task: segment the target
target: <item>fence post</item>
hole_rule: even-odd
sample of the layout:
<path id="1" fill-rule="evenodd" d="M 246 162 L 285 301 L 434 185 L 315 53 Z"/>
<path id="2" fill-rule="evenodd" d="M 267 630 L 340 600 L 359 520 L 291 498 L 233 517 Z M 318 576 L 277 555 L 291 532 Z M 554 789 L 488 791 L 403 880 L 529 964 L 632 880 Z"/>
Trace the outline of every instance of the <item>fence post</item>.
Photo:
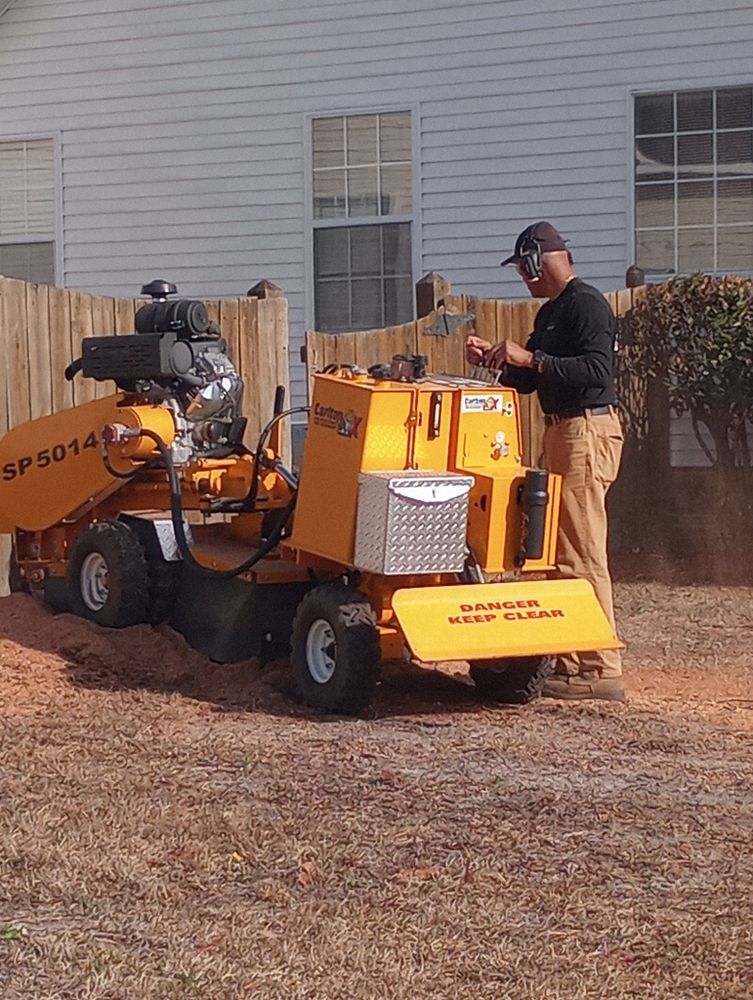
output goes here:
<path id="1" fill-rule="evenodd" d="M 450 292 L 451 286 L 449 281 L 436 272 L 429 272 L 416 282 L 416 296 L 417 318 L 421 318 L 430 314 L 436 310 L 439 304 Z"/>
<path id="2" fill-rule="evenodd" d="M 257 380 L 256 405 L 262 426 L 272 415 L 273 405 L 277 403 L 276 388 L 282 387 L 289 394 L 287 303 L 283 290 L 268 279 L 262 279 L 247 291 L 247 298 L 257 300 L 256 310 L 257 350 L 256 362 L 268 376 L 267 382 L 262 378 Z M 279 455 L 291 456 L 291 435 L 289 422 L 277 421 L 268 439 L 269 446 Z M 246 369 L 242 374 L 249 386 L 251 376 L 257 373 Z M 288 401 L 282 406 L 290 406 Z"/>

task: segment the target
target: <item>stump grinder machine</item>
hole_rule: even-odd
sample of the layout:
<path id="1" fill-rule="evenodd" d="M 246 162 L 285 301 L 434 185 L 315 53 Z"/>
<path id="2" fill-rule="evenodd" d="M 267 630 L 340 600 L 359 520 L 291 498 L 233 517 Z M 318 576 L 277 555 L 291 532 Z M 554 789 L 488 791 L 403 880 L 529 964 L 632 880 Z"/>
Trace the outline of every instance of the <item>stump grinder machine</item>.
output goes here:
<path id="1" fill-rule="evenodd" d="M 408 659 L 425 666 L 442 661 L 467 661 L 478 689 L 491 699 L 523 703 L 539 694 L 556 653 L 620 646 L 588 582 L 557 577 L 555 554 L 560 483 L 558 476 L 523 466 L 518 402 L 514 391 L 469 378 L 427 374 L 423 356 L 401 355 L 367 370 L 335 364 L 314 375 L 306 440 L 298 475 L 284 465 L 279 450 L 281 421 L 290 416 L 278 388 L 274 411 L 253 449 L 244 445 L 243 387 L 223 339 L 201 302 L 171 298 L 175 286 L 155 281 L 143 290 L 153 298 L 137 311 L 134 335 L 88 337 L 65 375 L 115 382 L 117 393 L 17 426 L 0 440 L 0 531 L 14 534 L 15 584 L 107 628 L 166 621 L 215 662 L 290 659 L 300 697 L 322 712 L 358 712 L 372 699 L 382 661 Z"/>

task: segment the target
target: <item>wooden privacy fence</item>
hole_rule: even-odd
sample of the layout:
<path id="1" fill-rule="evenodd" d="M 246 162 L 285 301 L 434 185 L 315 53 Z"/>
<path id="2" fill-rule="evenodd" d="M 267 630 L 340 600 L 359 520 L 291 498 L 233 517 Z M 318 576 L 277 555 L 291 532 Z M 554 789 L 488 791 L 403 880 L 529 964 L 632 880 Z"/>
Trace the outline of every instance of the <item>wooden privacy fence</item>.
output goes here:
<path id="1" fill-rule="evenodd" d="M 72 382 L 65 381 L 64 370 L 71 360 L 80 356 L 82 338 L 95 335 L 134 334 L 134 313 L 147 299 L 122 299 L 97 296 L 74 290 L 36 285 L 0 276 L 0 355 L 3 359 L 3 371 L 0 380 L 0 434 L 24 422 L 115 392 L 114 382 L 100 382 L 76 376 Z M 266 297 L 245 297 L 206 301 L 210 319 L 218 323 L 245 384 L 244 411 L 249 419 L 248 440 L 254 442 L 271 414 L 276 385 L 289 386 L 287 301 L 276 289 L 272 294 L 266 289 L 260 293 Z"/>
<path id="2" fill-rule="evenodd" d="M 0 276 L 0 356 L 3 360 L 0 376 L 0 436 L 19 424 L 115 392 L 114 382 L 98 382 L 77 375 L 70 383 L 63 378 L 66 366 L 81 354 L 81 339 L 92 335 L 134 334 L 134 313 L 148 299 L 124 299 L 96 296 L 83 292 L 28 283 Z M 245 382 L 244 412 L 248 419 L 246 443 L 255 446 L 259 433 L 272 414 L 276 385 L 289 386 L 287 299 L 269 282 L 261 282 L 245 297 L 206 301 L 210 319 L 219 324 L 236 366 Z M 8 538 L 0 535 L 0 594 L 6 593 Z M 286 434 L 284 450 L 289 454 Z"/>
<path id="3" fill-rule="evenodd" d="M 428 275 L 417 284 L 418 320 L 398 326 L 352 333 L 331 334 L 314 331 L 307 332 L 305 354 L 309 375 L 331 363 L 355 364 L 364 368 L 379 362 L 388 362 L 395 353 L 415 353 L 427 356 L 429 372 L 468 375 L 469 371 L 465 358 L 465 341 L 470 332 L 493 343 L 508 338 L 524 344 L 532 330 L 535 316 L 543 300 L 498 300 L 451 293 L 449 284 L 438 275 Z M 536 394 L 520 397 L 525 462 L 535 463 L 540 455 L 543 432 L 543 417 Z M 624 316 L 643 293 L 641 288 L 630 288 L 607 293 L 606 297 L 617 317 Z M 468 321 L 459 324 L 453 317 L 472 316 Z"/>

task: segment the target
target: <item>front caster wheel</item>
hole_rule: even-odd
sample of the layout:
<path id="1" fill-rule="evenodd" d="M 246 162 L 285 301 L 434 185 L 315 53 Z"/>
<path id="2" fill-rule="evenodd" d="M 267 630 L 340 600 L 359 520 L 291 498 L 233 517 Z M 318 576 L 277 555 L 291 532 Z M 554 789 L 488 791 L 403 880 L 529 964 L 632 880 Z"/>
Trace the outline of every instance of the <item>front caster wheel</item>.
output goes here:
<path id="1" fill-rule="evenodd" d="M 470 674 L 481 696 L 498 702 L 510 704 L 525 704 L 540 696 L 546 682 L 553 670 L 554 662 L 552 657 L 535 657 L 531 656 L 478 662 L 471 665 Z"/>
<path id="2" fill-rule="evenodd" d="M 374 621 L 374 613 L 365 595 L 341 583 L 321 585 L 308 592 L 300 603 L 293 623 L 291 660 L 298 693 L 302 700 L 324 712 L 353 714 L 365 708 L 371 700 L 377 682 L 381 655 L 379 637 Z"/>

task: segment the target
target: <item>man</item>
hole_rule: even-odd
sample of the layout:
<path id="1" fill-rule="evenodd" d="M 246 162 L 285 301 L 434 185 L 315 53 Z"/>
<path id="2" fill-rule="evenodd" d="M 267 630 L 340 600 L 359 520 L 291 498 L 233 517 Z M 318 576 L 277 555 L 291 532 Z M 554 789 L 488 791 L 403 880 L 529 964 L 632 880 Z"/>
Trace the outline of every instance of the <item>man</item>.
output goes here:
<path id="1" fill-rule="evenodd" d="M 539 222 L 527 227 L 517 239 L 514 252 L 501 266 L 514 264 L 532 296 L 548 299 L 537 314 L 533 332 L 525 347 L 509 339 L 495 345 L 471 335 L 465 344 L 468 362 L 502 370 L 501 382 L 524 393 L 537 391 L 545 417 L 543 467 L 563 477 L 557 555 L 559 569 L 564 575 L 589 579 L 610 622 L 614 625 L 612 586 L 608 568 L 606 494 L 618 471 L 624 439 L 615 406 L 614 372 L 616 321 L 603 294 L 577 277 L 566 242 L 549 222 Z M 543 691 L 546 696 L 570 699 L 595 698 L 620 701 L 625 700 L 620 652 L 604 650 L 557 658 L 554 674 Z"/>

